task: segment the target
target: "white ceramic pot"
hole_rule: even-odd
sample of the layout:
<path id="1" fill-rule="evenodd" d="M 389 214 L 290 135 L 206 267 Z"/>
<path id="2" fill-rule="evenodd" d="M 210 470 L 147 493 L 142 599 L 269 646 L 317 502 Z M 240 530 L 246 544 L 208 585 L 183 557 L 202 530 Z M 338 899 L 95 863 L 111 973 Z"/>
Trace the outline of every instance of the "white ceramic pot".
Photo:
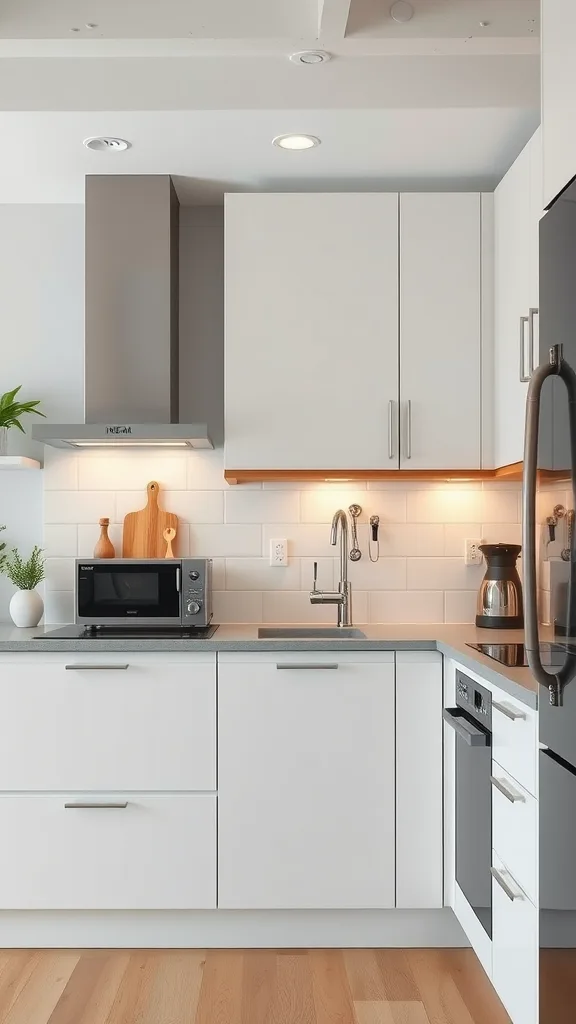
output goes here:
<path id="1" fill-rule="evenodd" d="M 39 594 L 34 590 L 19 590 L 13 596 L 10 602 L 9 608 L 11 617 L 15 625 L 19 627 L 33 627 L 37 626 L 42 616 L 44 609 L 43 601 Z"/>

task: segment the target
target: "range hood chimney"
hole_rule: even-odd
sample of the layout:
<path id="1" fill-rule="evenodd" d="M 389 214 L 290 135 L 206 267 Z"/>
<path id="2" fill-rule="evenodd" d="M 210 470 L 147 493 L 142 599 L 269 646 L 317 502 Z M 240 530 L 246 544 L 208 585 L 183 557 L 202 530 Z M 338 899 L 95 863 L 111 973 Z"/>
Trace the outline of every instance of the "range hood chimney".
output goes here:
<path id="1" fill-rule="evenodd" d="M 34 424 L 33 438 L 59 448 L 107 447 L 111 446 L 212 448 L 206 424 L 182 424 L 178 422 L 179 204 L 170 175 L 95 175 L 86 177 L 85 234 L 85 424 Z"/>

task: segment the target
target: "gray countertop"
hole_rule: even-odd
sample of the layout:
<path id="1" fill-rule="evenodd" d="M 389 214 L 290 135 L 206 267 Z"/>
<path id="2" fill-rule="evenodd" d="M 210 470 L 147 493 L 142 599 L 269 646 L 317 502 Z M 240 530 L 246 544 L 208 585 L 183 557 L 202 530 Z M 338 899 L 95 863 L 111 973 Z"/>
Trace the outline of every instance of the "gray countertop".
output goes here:
<path id="1" fill-rule="evenodd" d="M 54 653 L 134 652 L 255 651 L 320 651 L 437 650 L 472 670 L 532 708 L 537 708 L 538 685 L 527 668 L 508 668 L 468 647 L 469 643 L 514 643 L 523 641 L 523 632 L 519 630 L 481 630 L 472 625 L 359 625 L 366 636 L 363 640 L 325 640 L 312 639 L 282 640 L 258 639 L 258 625 L 222 625 L 209 640 L 154 640 L 150 639 L 118 640 L 43 640 L 45 632 L 56 627 L 40 627 L 36 629 L 20 629 L 8 624 L 0 625 L 0 655 L 13 652 Z"/>

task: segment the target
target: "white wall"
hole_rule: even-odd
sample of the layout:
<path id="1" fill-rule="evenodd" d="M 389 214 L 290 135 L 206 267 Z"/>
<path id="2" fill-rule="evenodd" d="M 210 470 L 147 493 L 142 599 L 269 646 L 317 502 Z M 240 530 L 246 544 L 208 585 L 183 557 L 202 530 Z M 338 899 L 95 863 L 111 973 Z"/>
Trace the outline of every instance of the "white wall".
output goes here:
<path id="1" fill-rule="evenodd" d="M 22 383 L 22 399 L 41 399 L 43 411 L 53 419 L 81 419 L 83 414 L 83 307 L 84 213 L 82 205 L 0 205 L 0 394 Z M 0 538 L 27 551 L 42 540 L 42 473 L 3 470 L 0 474 L 0 522 L 8 527 Z M 43 460 L 43 448 L 15 430 L 9 434 L 9 451 L 14 454 L 25 454 Z M 8 600 L 14 590 L 5 578 L 0 578 L 0 622 L 8 618 Z M 31 422 L 30 416 L 25 422 L 29 432 Z"/>

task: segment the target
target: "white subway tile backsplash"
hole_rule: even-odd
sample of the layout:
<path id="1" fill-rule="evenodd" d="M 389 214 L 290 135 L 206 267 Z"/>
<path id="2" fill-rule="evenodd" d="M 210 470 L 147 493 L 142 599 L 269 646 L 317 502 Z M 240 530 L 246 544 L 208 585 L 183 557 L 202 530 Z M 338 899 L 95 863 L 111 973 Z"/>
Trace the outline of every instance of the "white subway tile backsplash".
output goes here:
<path id="1" fill-rule="evenodd" d="M 356 503 L 362 507 L 362 512 L 358 523 L 367 523 L 371 514 L 378 513 L 389 522 L 406 522 L 406 504 L 405 493 L 388 494 L 384 502 L 380 496 L 373 495 L 356 487 L 338 488 L 333 489 L 311 490 L 303 491 L 301 495 L 301 518 L 303 523 L 318 523 L 331 524 L 334 513 L 340 508 L 347 511 L 350 505 Z"/>
<path id="2" fill-rule="evenodd" d="M 213 621 L 218 624 L 231 623 L 259 623 L 263 621 L 262 600 L 262 594 L 258 592 L 244 592 L 228 591 L 214 591 Z"/>
<path id="3" fill-rule="evenodd" d="M 44 487 L 45 491 L 66 490 L 75 490 L 79 487 L 78 466 L 78 459 L 74 454 L 67 451 L 46 447 L 44 459 Z"/>
<path id="4" fill-rule="evenodd" d="M 421 624 L 442 622 L 444 615 L 444 595 L 442 591 L 433 592 L 403 591 L 384 592 L 380 591 L 374 591 L 369 594 L 369 621 L 373 623 L 388 623 L 392 624 L 405 623 Z"/>
<path id="5" fill-rule="evenodd" d="M 208 557 L 259 557 L 262 552 L 262 527 L 258 525 L 213 525 L 195 524 L 190 527 L 190 552 L 191 556 Z"/>
<path id="6" fill-rule="evenodd" d="M 239 487 L 226 491 L 225 498 L 225 523 L 279 523 L 288 522 L 295 523 L 300 521 L 300 491 L 245 491 Z"/>
<path id="7" fill-rule="evenodd" d="M 45 524 L 43 534 L 43 546 L 46 557 L 58 557 L 67 556 L 76 557 L 78 550 L 78 529 L 77 525 L 51 525 Z"/>
<path id="8" fill-rule="evenodd" d="M 63 524 L 98 523 L 99 518 L 107 517 L 114 521 L 115 497 L 114 492 L 62 490 L 64 491 L 46 491 L 44 497 L 44 508 L 45 524 Z"/>
<path id="9" fill-rule="evenodd" d="M 145 502 L 147 484 L 153 479 L 160 484 L 161 492 L 167 490 L 183 490 L 187 488 L 187 478 L 186 465 L 183 459 L 177 455 L 140 453 L 136 456 L 125 452 L 117 451 L 104 456 L 78 459 L 79 467 L 79 487 L 84 490 L 99 490 L 138 491 Z"/>
<path id="10" fill-rule="evenodd" d="M 445 591 L 445 622 L 454 624 L 465 623 L 474 623 L 476 614 L 477 591 Z"/>
<path id="11" fill-rule="evenodd" d="M 359 562 L 348 562 L 348 577 L 355 589 L 368 591 L 379 590 L 405 590 L 407 581 L 407 564 L 406 559 L 381 557 L 377 562 L 372 563 L 367 557 L 363 557 Z M 339 563 L 335 559 L 335 570 L 336 578 L 339 578 Z"/>
<path id="12" fill-rule="evenodd" d="M 159 503 L 162 508 L 177 515 L 181 523 L 222 523 L 224 518 L 223 505 L 224 496 L 222 492 L 210 491 L 167 490 L 160 493 Z M 128 513 L 146 506 L 146 494 L 138 491 L 118 491 L 116 495 L 116 512 L 115 517 L 117 522 L 123 522 L 124 518 Z"/>
<path id="13" fill-rule="evenodd" d="M 100 535 L 100 528 L 97 522 L 94 524 L 80 524 L 78 527 L 78 543 L 77 556 L 80 558 L 85 558 L 89 559 L 94 557 L 94 549 Z M 115 557 L 122 557 L 122 525 L 111 523 L 108 530 L 108 535 L 115 548 Z"/>
<path id="14" fill-rule="evenodd" d="M 75 562 L 74 558 L 68 557 L 57 557 L 53 558 L 47 558 L 45 564 L 45 586 L 48 591 L 70 591 L 74 590 L 74 572 Z"/>
<path id="15" fill-rule="evenodd" d="M 426 490 L 412 491 L 407 491 L 407 522 L 450 523 L 477 522 L 482 521 L 482 494 L 480 490 L 461 488 L 454 484 L 441 488 L 432 487 Z"/>
<path id="16" fill-rule="evenodd" d="M 291 559 L 287 567 L 271 567 L 268 560 L 264 558 L 228 558 L 226 562 L 226 589 L 238 591 L 266 591 L 299 590 L 301 573 L 299 559 Z"/>
<path id="17" fill-rule="evenodd" d="M 379 530 L 380 556 L 390 557 L 413 556 L 429 556 L 442 555 L 444 551 L 444 526 L 440 524 L 423 524 L 415 523 L 389 524 L 381 521 Z M 375 546 L 371 545 L 374 554 Z"/>
<path id="18" fill-rule="evenodd" d="M 485 572 L 485 566 L 465 566 L 463 558 L 448 558 L 414 558 L 408 560 L 407 585 L 408 590 L 472 590 L 478 588 Z"/>
<path id="19" fill-rule="evenodd" d="M 520 501 L 522 493 L 518 490 L 505 490 L 501 491 L 491 490 L 484 491 L 482 495 L 482 510 L 481 521 L 488 523 L 517 523 L 521 521 Z"/>
<path id="20" fill-rule="evenodd" d="M 68 624 L 74 622 L 74 596 L 73 592 L 62 592 L 50 590 L 46 587 L 45 600 L 45 606 L 44 623 L 53 625 Z"/>
<path id="21" fill-rule="evenodd" d="M 484 539 L 483 527 L 477 523 L 461 523 L 457 524 L 447 524 L 444 528 L 444 532 L 445 542 L 443 554 L 448 557 L 459 557 L 464 559 L 465 543 L 466 539 Z"/>
<path id="22" fill-rule="evenodd" d="M 231 487 L 224 482 L 223 451 L 152 454 L 148 452 L 53 452 L 47 449 L 45 481 L 46 621 L 59 623 L 73 620 L 73 561 L 76 556 L 91 557 L 99 535 L 98 519 L 104 515 L 111 519 L 110 536 L 120 557 L 123 515 L 145 506 L 147 481 L 157 479 L 161 486 L 160 505 L 180 517 L 176 554 L 214 558 L 215 622 L 336 622 L 336 606 L 311 606 L 308 595 L 313 583 L 313 562 L 318 561 L 318 588 L 333 591 L 339 578 L 338 549 L 330 545 L 330 524 L 335 510 L 355 502 L 364 508 L 358 529 L 362 560 L 347 566 L 353 590 L 353 617 L 356 624 L 366 621 L 398 623 L 473 622 L 476 594 L 485 567 L 464 567 L 463 548 L 466 537 L 481 537 L 489 541 L 520 542 L 519 485 L 443 484 L 389 480 L 345 483 L 283 481 Z M 269 540 L 275 537 L 287 538 L 289 563 L 286 568 L 269 567 Z M 380 558 L 376 564 L 368 559 L 369 515 L 380 515 Z M 549 504 L 561 499 L 559 491 L 550 492 Z"/>
<path id="23" fill-rule="evenodd" d="M 285 592 L 271 591 L 262 594 L 263 621 L 270 623 L 283 623 L 336 624 L 336 605 L 311 605 L 308 592 Z"/>
<path id="24" fill-rule="evenodd" d="M 481 535 L 485 542 L 490 543 L 499 543 L 522 544 L 522 528 L 521 523 L 483 523 Z"/>

